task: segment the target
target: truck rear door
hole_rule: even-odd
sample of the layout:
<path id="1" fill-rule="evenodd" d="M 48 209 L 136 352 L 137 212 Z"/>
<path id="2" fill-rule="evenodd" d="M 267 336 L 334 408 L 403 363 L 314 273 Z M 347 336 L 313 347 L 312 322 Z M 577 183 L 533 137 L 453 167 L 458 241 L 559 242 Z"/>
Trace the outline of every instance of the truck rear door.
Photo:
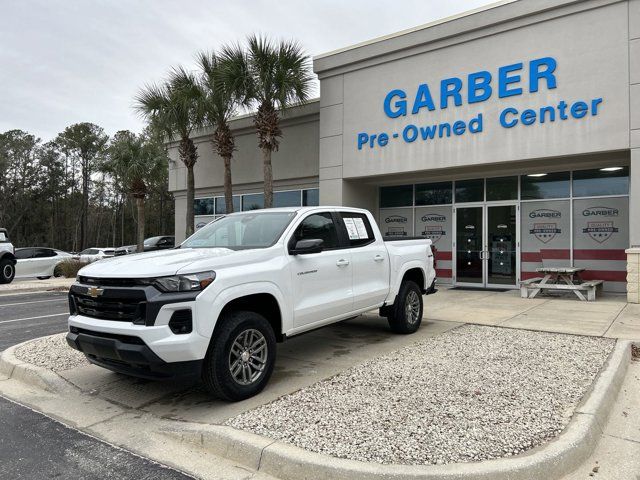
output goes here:
<path id="1" fill-rule="evenodd" d="M 382 238 L 376 238 L 370 220 L 366 214 L 355 212 L 339 211 L 340 226 L 343 230 L 343 234 L 350 246 L 353 269 L 353 283 L 354 311 L 370 307 L 377 307 L 385 301 L 389 291 L 389 262 L 388 253 Z"/>

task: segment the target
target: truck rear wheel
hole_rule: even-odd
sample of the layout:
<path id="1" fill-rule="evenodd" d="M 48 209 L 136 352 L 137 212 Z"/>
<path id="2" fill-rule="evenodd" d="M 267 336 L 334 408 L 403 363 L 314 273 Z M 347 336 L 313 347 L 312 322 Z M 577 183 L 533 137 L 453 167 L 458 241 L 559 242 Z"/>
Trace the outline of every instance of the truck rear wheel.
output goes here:
<path id="1" fill-rule="evenodd" d="M 215 332 L 204 361 L 202 379 L 207 390 L 218 398 L 229 401 L 240 401 L 258 394 L 267 384 L 274 369 L 276 349 L 276 341 L 274 332 L 268 321 L 261 315 L 254 312 L 244 311 L 233 311 L 225 314 L 221 319 L 221 325 Z"/>
<path id="2" fill-rule="evenodd" d="M 402 282 L 400 289 L 393 306 L 389 309 L 388 322 L 393 332 L 407 334 L 413 333 L 419 329 L 422 320 L 423 310 L 423 299 L 421 290 L 415 282 L 407 280 Z"/>
<path id="3" fill-rule="evenodd" d="M 14 263 L 10 260 L 5 258 L 0 260 L 0 284 L 6 284 L 11 283 L 14 278 L 15 274 L 15 267 Z"/>

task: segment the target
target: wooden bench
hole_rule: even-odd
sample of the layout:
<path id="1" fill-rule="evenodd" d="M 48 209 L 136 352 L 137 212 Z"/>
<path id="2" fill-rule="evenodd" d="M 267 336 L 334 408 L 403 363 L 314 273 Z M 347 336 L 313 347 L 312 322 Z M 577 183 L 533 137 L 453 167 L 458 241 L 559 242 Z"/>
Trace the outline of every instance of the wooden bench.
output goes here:
<path id="1" fill-rule="evenodd" d="M 520 282 L 521 298 L 533 298 L 543 289 L 547 290 L 572 291 L 583 301 L 596 301 L 596 294 L 601 292 L 603 284 L 603 280 L 592 280 L 579 283 L 574 283 L 565 276 L 561 276 L 565 283 L 560 283 L 556 281 L 549 283 L 551 275 L 545 275 L 545 277 L 539 277 L 533 278 Z M 582 295 L 586 290 L 587 296 Z"/>

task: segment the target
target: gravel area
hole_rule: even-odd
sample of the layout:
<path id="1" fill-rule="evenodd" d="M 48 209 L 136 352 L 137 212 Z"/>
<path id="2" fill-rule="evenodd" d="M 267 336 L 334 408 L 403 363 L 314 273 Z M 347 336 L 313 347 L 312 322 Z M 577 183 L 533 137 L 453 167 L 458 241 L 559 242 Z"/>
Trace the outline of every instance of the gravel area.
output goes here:
<path id="1" fill-rule="evenodd" d="M 230 419 L 228 425 L 280 440 L 313 451 L 343 458 L 387 464 L 440 464 L 477 461 L 519 454 L 558 435 L 567 424 L 575 408 L 605 362 L 616 341 L 609 339 L 467 325 L 377 358 L 270 403 Z"/>
<path id="2" fill-rule="evenodd" d="M 38 339 L 18 348 L 14 353 L 19 360 L 39 366 L 47 368 L 55 372 L 67 370 L 76 367 L 89 364 L 84 355 L 78 351 L 70 348 L 65 339 L 66 333 L 58 334 Z"/>

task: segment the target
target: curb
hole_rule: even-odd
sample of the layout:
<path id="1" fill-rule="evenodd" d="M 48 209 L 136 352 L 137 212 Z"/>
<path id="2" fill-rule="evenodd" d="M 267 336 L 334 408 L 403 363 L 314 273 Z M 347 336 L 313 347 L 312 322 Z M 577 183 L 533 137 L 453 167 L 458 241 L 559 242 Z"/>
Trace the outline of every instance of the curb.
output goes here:
<path id="1" fill-rule="evenodd" d="M 20 381 L 26 384 L 42 389 L 51 393 L 62 393 L 74 391 L 74 387 L 61 377 L 48 369 L 21 361 L 16 357 L 14 352 L 21 347 L 39 339 L 44 337 L 36 338 L 10 347 L 0 354 L 0 376 Z"/>
<path id="2" fill-rule="evenodd" d="M 225 426 L 186 423 L 177 428 L 162 430 L 163 434 L 181 441 L 198 445 L 216 454 L 260 472 L 284 480 L 381 480 L 385 479 L 422 480 L 547 480 L 560 477 L 576 469 L 590 456 L 598 442 L 631 360 L 631 342 L 618 340 L 607 361 L 582 402 L 578 406 L 570 422 L 558 437 L 544 445 L 518 456 L 471 463 L 457 463 L 445 465 L 386 465 L 343 459 L 309 451 L 289 444 Z"/>
<path id="3" fill-rule="evenodd" d="M 5 296 L 10 296 L 16 294 L 44 292 L 48 292 L 61 291 L 67 292 L 69 289 L 71 284 L 69 285 L 52 285 L 36 287 L 28 287 L 12 289 L 0 290 L 0 297 Z"/>

